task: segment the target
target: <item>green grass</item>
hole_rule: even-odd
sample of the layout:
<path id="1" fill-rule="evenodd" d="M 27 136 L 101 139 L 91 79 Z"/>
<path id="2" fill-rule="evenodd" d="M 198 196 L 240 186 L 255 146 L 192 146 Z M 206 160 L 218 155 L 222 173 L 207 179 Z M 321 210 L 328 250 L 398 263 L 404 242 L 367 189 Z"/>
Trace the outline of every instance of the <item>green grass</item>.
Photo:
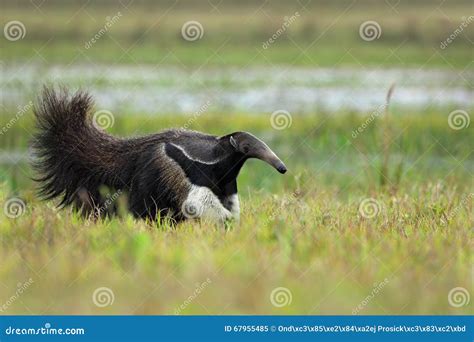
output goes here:
<path id="1" fill-rule="evenodd" d="M 158 45 L 153 42 L 144 43 L 132 48 L 128 53 L 124 52 L 134 44 L 128 42 L 121 47 L 104 37 L 100 45 L 85 52 L 80 44 L 75 45 L 68 42 L 60 42 L 44 47 L 44 42 L 31 42 L 27 44 L 13 44 L 2 51 L 2 58 L 6 61 L 18 63 L 34 62 L 61 63 L 87 63 L 92 60 L 95 64 L 106 63 L 124 64 L 133 63 L 143 63 L 165 65 L 205 66 L 290 64 L 297 66 L 327 67 L 332 66 L 349 66 L 358 67 L 362 65 L 379 67 L 388 66 L 395 66 L 414 67 L 425 64 L 430 67 L 449 68 L 453 67 L 463 69 L 469 62 L 470 50 L 462 47 L 445 50 L 441 50 L 435 46 L 420 46 L 415 43 L 407 43 L 394 54 L 392 51 L 393 45 L 387 43 L 359 44 L 352 43 L 338 44 L 331 42 L 324 42 L 316 44 L 307 50 L 301 50 L 298 46 L 285 42 L 273 46 L 264 51 L 259 44 L 239 44 L 239 48 L 235 50 L 235 44 L 224 44 L 224 40 L 220 43 L 205 43 L 192 45 L 183 43 L 165 43 Z M 30 57 L 35 50 L 40 51 L 41 57 L 36 56 Z"/>
<path id="2" fill-rule="evenodd" d="M 26 153 L 34 128 L 31 109 L 17 120 L 11 121 L 18 109 L 4 107 L 0 112 L 0 128 L 9 127 L 0 137 L 0 207 L 17 198 L 25 205 L 19 218 L 6 217 L 7 209 L 0 213 L 0 314 L 174 314 L 322 314 L 471 314 L 473 303 L 458 308 L 449 304 L 448 295 L 453 288 L 461 287 L 473 294 L 472 267 L 474 132 L 471 126 L 457 131 L 448 127 L 448 114 L 456 109 L 431 106 L 422 111 L 392 108 L 389 116 L 380 115 L 354 139 L 351 134 L 367 120 L 354 112 L 294 114 L 292 127 L 279 131 L 272 129 L 268 113 L 205 113 L 190 124 L 188 116 L 167 115 L 151 117 L 143 113 L 118 113 L 109 133 L 122 137 L 155 132 L 164 128 L 182 126 L 218 135 L 240 130 L 251 131 L 269 144 L 287 165 L 290 171 L 282 176 L 260 161 L 248 161 L 238 179 L 242 213 L 241 220 L 225 228 L 205 222 L 190 221 L 176 226 L 135 220 L 123 209 L 119 216 L 90 223 L 69 210 L 55 211 L 53 202 L 41 202 L 35 195 L 34 175 L 26 158 L 16 158 Z M 446 50 L 439 47 L 472 9 L 470 1 L 435 3 L 420 0 L 400 3 L 393 12 L 387 2 L 356 1 L 351 8 L 351 0 L 307 2 L 270 1 L 258 9 L 254 3 L 224 1 L 216 13 L 209 2 L 181 1 L 167 12 L 174 1 L 137 1 L 128 9 L 113 2 L 90 2 L 84 7 L 77 1 L 47 1 L 37 10 L 29 0 L 2 1 L 1 23 L 19 19 L 26 27 L 26 37 L 15 42 L 0 39 L 1 66 L 19 65 L 134 64 L 145 63 L 184 68 L 223 66 L 281 65 L 377 67 L 455 69 L 466 77 L 464 87 L 468 87 L 474 25 L 468 26 Z M 186 43 L 180 35 L 182 23 L 197 19 L 204 27 L 203 39 Z M 358 33 L 361 22 L 375 19 L 383 29 L 379 40 L 364 42 Z M 111 16 L 123 10 L 123 17 L 88 50 L 83 45 L 105 25 L 105 16 Z M 302 16 L 266 50 L 261 47 L 282 25 L 284 16 L 291 15 L 299 10 Z M 102 308 L 93 304 L 94 291 L 105 286 L 114 292 L 114 304 Z M 280 286 L 288 289 L 292 299 L 288 306 L 276 307 L 270 301 L 272 291 Z M 375 215 L 363 216 L 367 200 L 374 205 Z M 33 89 L 15 83 L 27 93 Z M 123 197 L 116 202 L 125 210 Z M 473 108 L 464 108 L 472 119 Z M 44 81 L 37 76 L 32 84 L 37 84 Z"/>
<path id="3" fill-rule="evenodd" d="M 469 222 L 472 217 L 472 206 L 463 202 L 461 194 L 452 191 L 451 184 L 443 182 L 420 184 L 401 190 L 395 196 L 381 193 L 352 193 L 349 200 L 340 200 L 339 190 L 330 190 L 316 180 L 304 186 L 304 194 L 293 197 L 287 192 L 261 194 L 254 189 L 243 197 L 241 223 L 228 230 L 208 224 L 186 223 L 176 227 L 148 225 L 130 217 L 102 221 L 87 227 L 81 219 L 67 211 L 59 212 L 28 197 L 26 213 L 17 219 L 4 219 L 0 224 L 2 258 L 0 295 L 5 299 L 14 294 L 17 284 L 32 278 L 34 282 L 18 301 L 8 308 L 8 313 L 81 314 L 172 314 L 194 291 L 197 285 L 210 279 L 210 283 L 195 300 L 183 310 L 183 314 L 350 314 L 372 291 L 375 285 L 385 281 L 389 282 L 360 314 L 469 314 L 469 307 L 455 308 L 448 304 L 447 295 L 452 288 L 460 286 L 470 289 L 470 269 L 472 255 L 469 240 L 473 237 Z M 379 215 L 372 219 L 362 218 L 358 212 L 359 198 L 374 196 L 382 207 Z M 106 308 L 96 308 L 91 299 L 94 289 L 104 286 L 113 289 L 116 303 Z M 281 286 L 288 288 L 293 296 L 292 304 L 282 308 L 273 307 L 269 301 L 271 290 Z M 441 223 L 442 215 L 459 206 L 459 210 L 447 226 Z"/>
<path id="4" fill-rule="evenodd" d="M 352 132 L 362 125 L 366 118 L 359 115 L 347 113 L 304 115 L 293 114 L 292 126 L 282 131 L 272 129 L 269 115 L 234 113 L 223 116 L 217 113 L 205 113 L 196 120 L 183 116 L 151 116 L 136 114 L 118 113 L 115 118 L 115 123 L 108 131 L 112 134 L 123 137 L 153 133 L 169 127 L 185 127 L 218 135 L 222 135 L 241 130 L 249 131 L 264 139 L 290 167 L 293 174 L 306 173 L 317 176 L 323 183 L 333 186 L 351 185 L 351 189 L 377 189 L 383 158 L 382 152 L 383 128 L 382 117 L 373 121 L 366 129 L 355 138 L 352 137 Z M 452 109 L 438 110 L 431 109 L 423 112 L 397 111 L 396 108 L 389 119 L 391 152 L 393 154 L 390 177 L 395 178 L 398 165 L 402 162 L 402 175 L 399 182 L 390 180 L 394 183 L 410 184 L 410 182 L 425 180 L 428 173 L 431 177 L 448 177 L 460 182 L 469 180 L 469 170 L 473 165 L 472 145 L 473 135 L 471 128 L 455 131 L 449 127 L 447 118 Z M 26 151 L 34 130 L 33 116 L 31 111 L 22 116 L 5 134 L 0 135 L 0 145 L 4 150 L 21 152 Z M 269 192 L 281 190 L 292 185 L 288 177 L 267 177 L 268 170 L 266 165 L 257 161 L 250 161 L 251 167 L 258 172 L 247 172 L 245 167 L 240 177 L 244 187 L 267 188 Z M 3 162 L 10 163 L 10 167 L 0 167 L 0 179 L 7 183 L 12 191 L 31 188 L 34 184 L 28 179 L 33 176 L 27 164 L 22 162 L 16 164 L 7 158 Z M 0 127 L 5 127 L 11 119 L 10 112 L 0 113 Z"/>
<path id="5" fill-rule="evenodd" d="M 134 63 L 170 64 L 182 66 L 285 64 L 312 66 L 420 66 L 464 69 L 471 61 L 471 43 L 474 38 L 474 28 L 469 24 L 446 49 L 440 49 L 440 44 L 461 24 L 463 16 L 471 10 L 469 2 L 459 2 L 455 7 L 448 4 L 434 5 L 428 2 L 397 5 L 397 12 L 391 11 L 386 3 L 377 6 L 365 1 L 316 4 L 308 3 L 303 7 L 297 3 L 268 3 L 261 8 L 251 3 L 243 4 L 238 7 L 224 2 L 217 13 L 206 2 L 193 6 L 178 4 L 172 7 L 170 2 L 146 3 L 135 3 L 130 11 L 121 5 L 105 6 L 91 3 L 84 7 L 74 2 L 52 6 L 44 4 L 38 12 L 27 1 L 23 6 L 7 1 L 3 7 L 1 16 L 3 21 L 19 20 L 26 26 L 25 38 L 13 42 L 0 40 L 3 62 L 32 63 L 114 63 L 119 64 Z M 181 35 L 181 26 L 192 19 L 203 25 L 203 38 L 193 42 L 185 41 Z M 370 20 L 378 22 L 382 30 L 379 39 L 369 42 L 362 40 L 359 34 L 360 24 Z M 265 50 L 262 46 L 282 25 L 285 17 L 292 17 L 297 11 L 300 16 Z M 112 17 L 120 11 L 123 15 L 87 50 L 84 45 L 105 26 L 106 17 Z"/>
<path id="6" fill-rule="evenodd" d="M 253 161 L 245 166 L 239 179 L 242 213 L 241 222 L 226 229 L 204 222 L 188 222 L 175 227 L 138 221 L 127 215 L 89 224 L 70 210 L 56 211 L 51 203 L 40 202 L 34 197 L 33 184 L 26 178 L 32 174 L 27 164 L 1 167 L 3 180 L 0 205 L 13 196 L 21 198 L 26 204 L 24 214 L 15 219 L 2 219 L 0 225 L 2 267 L 0 271 L 0 298 L 8 298 L 14 294 L 18 284 L 32 278 L 33 282 L 19 299 L 8 306 L 6 313 L 94 314 L 173 314 L 178 308 L 181 314 L 350 314 L 361 304 L 358 314 L 468 314 L 470 306 L 458 308 L 449 305 L 448 294 L 452 288 L 461 286 L 471 291 L 471 265 L 473 169 L 472 129 L 453 131 L 448 127 L 446 114 L 433 112 L 401 116 L 394 112 L 389 119 L 393 138 L 387 184 L 382 185 L 379 180 L 383 159 L 381 145 L 382 126 L 379 118 L 354 140 L 350 133 L 365 119 L 347 114 L 332 116 L 295 116 L 291 127 L 282 131 L 271 130 L 268 117 L 236 114 L 230 118 L 202 115 L 192 128 L 220 134 L 237 129 L 247 129 L 264 138 L 290 168 L 283 177 L 261 162 Z M 187 119 L 178 117 L 135 118 L 118 116 L 111 130 L 117 135 L 144 134 L 165 127 L 183 125 Z M 18 150 L 26 148 L 28 133 L 32 128 L 30 112 L 0 140 L 2 146 Z M 115 294 L 114 304 L 104 308 L 96 307 L 92 300 L 94 289 L 108 286 Z M 271 304 L 270 294 L 277 287 L 288 287 L 293 298 L 290 305 L 278 308 Z M 378 214 L 372 218 L 364 218 L 359 211 L 361 201 L 368 198 L 375 199 Z M 367 301 L 376 286 L 379 292 Z M 403 167 L 397 176 L 400 161 Z M 196 287 L 202 290 L 195 296 Z"/>

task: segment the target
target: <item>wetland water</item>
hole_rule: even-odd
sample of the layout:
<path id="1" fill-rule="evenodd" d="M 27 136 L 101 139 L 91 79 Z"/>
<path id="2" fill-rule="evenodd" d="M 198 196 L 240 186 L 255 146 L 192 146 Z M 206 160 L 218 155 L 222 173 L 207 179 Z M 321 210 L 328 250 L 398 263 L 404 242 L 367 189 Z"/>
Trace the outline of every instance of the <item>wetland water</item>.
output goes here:
<path id="1" fill-rule="evenodd" d="M 266 67 L 237 68 L 239 67 L 189 69 L 170 66 L 136 65 L 72 65 L 41 66 L 32 65 L 3 65 L 1 83 L 2 91 L 1 98 L 4 108 L 15 108 L 34 99 L 43 83 L 57 84 L 61 83 L 73 88 L 88 89 L 95 97 L 98 108 L 110 110 L 117 116 L 127 113 L 165 114 L 192 114 L 201 111 L 243 113 L 268 113 L 282 109 L 295 114 L 307 114 L 322 112 L 354 111 L 365 115 L 384 103 L 386 92 L 392 82 L 396 82 L 396 91 L 392 100 L 392 106 L 414 110 L 441 107 L 463 108 L 472 107 L 474 71 L 442 69 L 404 69 L 300 68 L 281 66 L 272 68 Z"/>

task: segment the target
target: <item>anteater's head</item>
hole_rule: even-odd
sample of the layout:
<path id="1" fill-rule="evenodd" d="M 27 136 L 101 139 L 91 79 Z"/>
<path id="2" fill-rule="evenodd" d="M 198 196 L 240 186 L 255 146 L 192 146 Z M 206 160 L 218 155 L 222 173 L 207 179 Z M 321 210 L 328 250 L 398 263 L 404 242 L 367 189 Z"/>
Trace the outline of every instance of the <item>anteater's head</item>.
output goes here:
<path id="1" fill-rule="evenodd" d="M 233 149 L 235 153 L 240 155 L 244 158 L 256 158 L 266 162 L 272 166 L 281 173 L 285 173 L 287 169 L 285 165 L 278 157 L 264 142 L 253 135 L 247 132 L 236 132 L 226 136 L 228 138 L 228 142 Z"/>

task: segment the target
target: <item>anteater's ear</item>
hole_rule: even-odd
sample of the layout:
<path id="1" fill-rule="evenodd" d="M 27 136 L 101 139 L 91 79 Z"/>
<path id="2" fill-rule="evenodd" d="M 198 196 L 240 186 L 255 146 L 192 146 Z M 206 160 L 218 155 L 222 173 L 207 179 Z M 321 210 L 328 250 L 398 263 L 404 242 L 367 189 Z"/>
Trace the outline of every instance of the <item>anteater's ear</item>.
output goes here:
<path id="1" fill-rule="evenodd" d="M 234 136 L 230 136 L 230 140 L 229 138 L 230 143 L 234 148 L 234 149 L 238 150 L 238 145 L 236 141 L 233 137 Z"/>

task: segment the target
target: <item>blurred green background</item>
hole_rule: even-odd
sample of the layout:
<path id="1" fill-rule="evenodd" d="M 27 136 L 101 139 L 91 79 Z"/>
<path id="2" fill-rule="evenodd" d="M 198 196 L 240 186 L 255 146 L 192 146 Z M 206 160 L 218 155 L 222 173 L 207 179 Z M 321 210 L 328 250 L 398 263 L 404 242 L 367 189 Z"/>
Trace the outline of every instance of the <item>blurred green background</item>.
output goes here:
<path id="1" fill-rule="evenodd" d="M 192 1 L 101 1 L 97 2 L 79 1 L 2 1 L 2 21 L 13 18 L 27 24 L 27 38 L 14 44 L 3 45 L 2 60 L 24 62 L 32 59 L 39 59 L 40 63 L 76 63 L 80 62 L 133 63 L 167 63 L 190 66 L 203 65 L 224 65 L 283 64 L 321 66 L 353 65 L 357 67 L 372 65 L 432 66 L 465 68 L 472 59 L 472 42 L 474 38 L 474 28 L 470 24 L 448 49 L 440 50 L 440 45 L 459 25 L 463 17 L 472 16 L 472 2 L 459 0 L 447 2 L 426 0 L 410 1 L 343 0 L 331 1 Z M 190 44 L 181 37 L 181 26 L 190 19 L 200 22 L 204 29 L 204 35 L 198 44 Z M 368 20 L 375 20 L 381 25 L 383 35 L 375 42 L 365 44 L 359 37 L 359 25 Z M 107 17 L 114 17 L 119 11 L 122 15 L 118 24 L 111 28 L 100 40 L 100 44 L 86 50 L 85 43 L 103 27 Z M 278 39 L 278 43 L 265 50 L 261 47 L 282 25 L 284 17 L 290 17 L 297 12 L 301 15 Z"/>

